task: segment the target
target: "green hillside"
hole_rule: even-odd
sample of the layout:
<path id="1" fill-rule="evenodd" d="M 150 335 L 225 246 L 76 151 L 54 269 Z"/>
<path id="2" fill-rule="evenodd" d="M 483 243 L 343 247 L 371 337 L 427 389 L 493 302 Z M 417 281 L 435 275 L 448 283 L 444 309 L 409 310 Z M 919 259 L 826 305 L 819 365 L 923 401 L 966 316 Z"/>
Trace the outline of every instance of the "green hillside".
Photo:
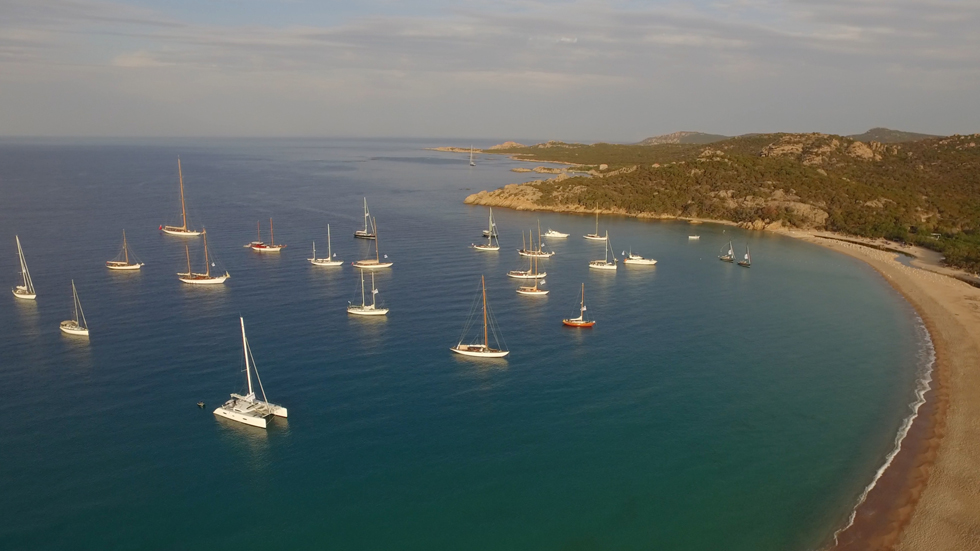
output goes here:
<path id="1" fill-rule="evenodd" d="M 879 127 L 873 128 L 862 134 L 850 135 L 846 137 L 865 142 L 875 141 L 882 143 L 901 143 L 917 141 L 939 137 L 933 135 L 902 131 Z"/>

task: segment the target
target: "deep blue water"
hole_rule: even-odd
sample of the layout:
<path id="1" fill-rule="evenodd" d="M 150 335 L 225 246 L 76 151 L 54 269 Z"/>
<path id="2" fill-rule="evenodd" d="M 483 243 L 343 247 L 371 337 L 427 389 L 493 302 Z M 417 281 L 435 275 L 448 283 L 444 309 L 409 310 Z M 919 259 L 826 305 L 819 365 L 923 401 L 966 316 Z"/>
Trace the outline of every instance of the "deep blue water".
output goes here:
<path id="1" fill-rule="evenodd" d="M 32 143 L 0 141 L 0 245 L 0 272 L 13 287 L 18 271 L 14 235 L 20 235 L 39 296 L 35 304 L 0 298 L 0 415 L 0 495 L 7 506 L 0 522 L 3 549 L 231 549 L 235 548 L 545 550 L 808 550 L 839 527 L 889 449 L 911 401 L 923 342 L 911 309 L 876 273 L 855 260 L 786 238 L 724 227 L 603 217 L 616 252 L 628 249 L 660 260 L 655 268 L 621 267 L 617 274 L 589 271 L 588 260 L 602 257 L 602 245 L 581 239 L 595 224 L 592 217 L 495 210 L 503 250 L 485 254 L 468 249 L 486 225 L 486 209 L 461 204 L 467 194 L 521 180 L 510 159 L 481 156 L 471 169 L 465 156 L 424 150 L 439 143 L 408 140 L 176 140 Z M 347 262 L 373 254 L 373 243 L 353 239 L 364 195 L 378 220 L 382 250 L 396 265 L 377 276 L 388 319 L 350 319 L 344 307 L 360 296 L 355 269 L 314 268 L 306 261 L 313 240 L 325 252 L 326 224 L 331 223 L 334 251 Z M 290 417 L 263 431 L 216 420 L 210 410 L 244 387 L 238 318 L 242 314 L 269 399 L 289 407 Z M 233 275 L 223 288 L 193 288 L 177 282 L 187 242 L 197 268 L 201 263 L 200 241 L 161 235 L 157 226 L 179 221 L 176 156 L 181 157 L 192 226 L 206 225 L 217 261 Z M 451 354 L 483 274 L 510 356 L 505 362 L 473 361 Z M 541 267 L 547 270 L 547 298 L 519 297 L 504 272 L 521 266 L 519 233 L 540 224 L 572 234 Z M 93 335 L 88 343 L 59 334 L 58 323 L 70 316 L 73 277 Z M 276 220 L 276 241 L 290 245 L 280 256 L 261 256 L 241 247 L 270 216 Z M 122 229 L 146 266 L 140 274 L 110 273 L 103 264 L 118 252 Z M 718 249 L 730 239 L 752 247 L 754 265 L 750 270 L 717 261 Z M 576 314 L 582 281 L 596 326 L 592 331 L 563 329 L 560 319 Z"/>

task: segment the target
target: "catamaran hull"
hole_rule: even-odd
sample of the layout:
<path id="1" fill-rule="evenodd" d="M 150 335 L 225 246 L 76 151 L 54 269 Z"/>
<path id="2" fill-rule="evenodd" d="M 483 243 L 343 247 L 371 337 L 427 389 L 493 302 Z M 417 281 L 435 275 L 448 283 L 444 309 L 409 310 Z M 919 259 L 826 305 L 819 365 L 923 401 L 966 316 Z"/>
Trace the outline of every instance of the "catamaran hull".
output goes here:
<path id="1" fill-rule="evenodd" d="M 124 264 L 114 265 L 107 262 L 106 267 L 111 270 L 122 271 L 129 271 L 140 270 L 143 264 Z"/>
<path id="2" fill-rule="evenodd" d="M 458 354 L 471 357 L 488 358 L 501 358 L 508 355 L 510 351 L 477 351 L 463 350 L 456 348 L 451 348 L 450 350 Z"/>
<path id="3" fill-rule="evenodd" d="M 201 231 L 189 230 L 178 228 L 165 226 L 160 229 L 165 233 L 171 235 L 186 237 L 197 236 L 201 235 Z"/>
<path id="4" fill-rule="evenodd" d="M 263 417 L 242 414 L 242 413 L 229 410 L 220 407 L 214 410 L 214 414 L 219 417 L 220 417 L 255 427 L 265 429 L 267 428 L 267 419 Z"/>
<path id="5" fill-rule="evenodd" d="M 36 294 L 33 294 L 24 292 L 20 292 L 16 289 L 12 289 L 12 293 L 16 298 L 26 300 L 36 300 Z"/>

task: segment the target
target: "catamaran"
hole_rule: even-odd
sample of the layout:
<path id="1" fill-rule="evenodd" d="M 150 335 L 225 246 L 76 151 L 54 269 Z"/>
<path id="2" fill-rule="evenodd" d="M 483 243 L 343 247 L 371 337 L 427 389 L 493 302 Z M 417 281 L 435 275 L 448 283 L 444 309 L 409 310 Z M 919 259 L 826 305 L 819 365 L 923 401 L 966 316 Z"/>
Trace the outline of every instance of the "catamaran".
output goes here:
<path id="1" fill-rule="evenodd" d="M 376 227 L 373 227 L 372 220 L 365 197 L 364 200 L 364 220 L 365 226 L 363 230 L 357 230 L 353 233 L 355 238 L 368 239 L 376 239 Z"/>
<path id="2" fill-rule="evenodd" d="M 611 245 L 608 239 L 608 232 L 608 230 L 603 238 L 606 242 L 605 253 L 605 258 L 602 260 L 594 260 L 589 262 L 589 267 L 592 268 L 608 270 L 616 270 L 618 266 L 615 254 L 611 250 Z M 610 262 L 609 258 L 610 252 L 612 252 L 612 259 Z"/>
<path id="3" fill-rule="evenodd" d="M 607 239 L 607 232 L 605 236 L 598 234 L 599 208 L 598 201 L 596 207 L 596 225 L 594 233 L 586 234 L 584 238 L 591 240 L 603 241 Z"/>
<path id="4" fill-rule="evenodd" d="M 534 281 L 533 286 L 521 286 L 516 291 L 518 294 L 530 296 L 543 296 L 549 294 L 548 290 L 541 289 L 538 287 L 539 279 L 538 277 L 533 277 Z M 530 259 L 533 260 L 533 276 L 536 276 L 537 272 L 537 257 Z M 543 278 L 540 283 L 544 283 Z"/>
<path id="5" fill-rule="evenodd" d="M 623 250 L 624 264 L 631 265 L 655 265 L 658 261 L 654 259 L 648 259 L 636 254 L 632 253 L 631 248 L 629 253 Z"/>
<path id="6" fill-rule="evenodd" d="M 549 228 L 543 235 L 544 237 L 555 238 L 565 238 L 569 237 L 569 234 L 556 231 Z"/>
<path id="7" fill-rule="evenodd" d="M 555 251 L 548 252 L 544 251 L 543 247 L 544 245 L 541 238 L 540 226 L 540 222 L 538 222 L 538 244 L 537 248 L 534 248 L 533 235 L 533 230 L 529 232 L 530 250 L 525 243 L 524 248 L 517 250 L 521 256 L 525 256 L 541 258 L 549 258 L 555 254 Z"/>
<path id="8" fill-rule="evenodd" d="M 473 248 L 480 251 L 498 251 L 500 247 L 497 238 L 496 226 L 492 214 L 492 208 L 490 208 L 489 217 L 489 229 L 483 231 L 484 235 L 489 241 L 485 244 L 476 244 L 472 245 Z"/>
<path id="9" fill-rule="evenodd" d="M 459 343 L 450 349 L 455 353 L 467 356 L 486 358 L 501 358 L 506 356 L 510 353 L 501 344 L 496 332 L 496 324 L 487 303 L 485 283 L 485 278 L 481 275 L 482 301 L 482 311 L 483 329 L 482 334 L 476 337 L 475 342 L 464 345 L 463 341 L 472 324 L 476 309 L 471 310 L 470 316 L 462 331 Z M 489 336 L 493 336 L 496 348 L 490 346 Z"/>
<path id="10" fill-rule="evenodd" d="M 584 300 L 584 282 L 582 285 L 582 294 L 580 306 L 580 316 L 573 318 L 563 319 L 563 325 L 572 327 L 583 328 L 590 328 L 594 326 L 596 322 L 595 320 L 588 320 L 584 317 L 587 309 Z"/>
<path id="11" fill-rule="evenodd" d="M 216 284 L 222 284 L 231 276 L 226 270 L 223 275 L 211 276 L 210 269 L 214 263 L 209 255 L 209 250 L 207 244 L 207 237 L 206 230 L 202 230 L 202 234 L 204 238 L 203 244 L 205 261 L 205 273 L 192 273 L 188 249 L 185 244 L 185 254 L 187 258 L 187 272 L 177 274 L 180 281 L 184 283 L 197 285 Z"/>
<path id="12" fill-rule="evenodd" d="M 473 147 L 471 144 L 470 152 L 469 165 L 471 166 L 475 166 L 474 158 L 473 153 Z"/>
<path id="13" fill-rule="evenodd" d="M 362 305 L 356 305 L 348 302 L 347 312 L 354 315 L 373 316 L 382 316 L 388 314 L 389 308 L 378 308 L 376 298 L 379 292 L 375 285 L 375 275 L 373 271 L 371 274 L 372 283 L 371 288 L 372 303 L 367 305 L 365 296 L 364 273 L 362 269 L 361 274 L 361 285 Z"/>
<path id="14" fill-rule="evenodd" d="M 261 241 L 260 223 L 258 221 L 257 224 L 258 240 L 252 242 L 246 246 L 257 252 L 281 252 L 281 249 L 286 247 L 288 245 L 282 244 L 274 244 L 274 227 L 272 218 L 270 218 L 270 243 L 268 244 Z"/>
<path id="15" fill-rule="evenodd" d="M 378 269 L 391 267 L 393 262 L 387 262 L 387 255 L 384 254 L 385 262 L 380 261 L 381 256 L 379 252 L 378 237 L 378 233 L 375 219 L 372 223 L 375 232 L 373 238 L 375 240 L 376 250 L 376 259 L 366 259 L 355 261 L 351 264 L 355 267 L 363 269 Z"/>
<path id="16" fill-rule="evenodd" d="M 746 245 L 746 249 L 745 254 L 743 260 L 737 262 L 738 265 L 744 267 L 749 268 L 751 265 L 751 258 L 748 245 Z"/>
<path id="17" fill-rule="evenodd" d="M 21 267 L 22 285 L 16 285 L 12 290 L 13 295 L 18 299 L 32 300 L 36 299 L 36 294 L 19 239 L 19 236 L 15 236 L 19 259 Z"/>
<path id="18" fill-rule="evenodd" d="M 73 301 L 73 319 L 60 322 L 60 330 L 65 333 L 71 335 L 89 337 L 89 331 L 80 302 L 75 285 L 72 279 Z"/>
<path id="19" fill-rule="evenodd" d="M 288 413 L 285 407 L 269 403 L 267 398 L 246 337 L 243 318 L 240 317 L 248 394 L 242 395 L 231 393 L 231 399 L 213 411 L 216 416 L 263 429 L 267 428 L 267 422 L 274 416 L 286 418 Z M 253 387 L 251 375 L 253 370 L 262 395 L 262 400 L 257 399 Z"/>
<path id="20" fill-rule="evenodd" d="M 194 236 L 201 235 L 201 231 L 192 230 L 188 228 L 184 195 L 181 164 L 178 156 L 178 166 L 180 193 L 182 214 L 182 226 L 161 225 L 159 229 L 168 234 L 182 236 Z"/>
<path id="21" fill-rule="evenodd" d="M 328 256 L 325 258 L 316 259 L 316 253 L 315 242 L 313 242 L 313 258 L 308 259 L 313 265 L 320 266 L 339 266 L 343 264 L 343 260 L 335 259 L 336 255 L 332 253 L 331 246 L 330 227 L 328 223 L 327 227 L 328 249 Z"/>
<path id="22" fill-rule="evenodd" d="M 728 248 L 726 253 L 723 247 L 722 252 L 723 254 L 718 257 L 720 261 L 729 262 L 734 262 L 735 256 L 733 249 L 732 243 L 730 240 Z"/>
<path id="23" fill-rule="evenodd" d="M 123 240 L 122 249 L 118 255 L 112 260 L 106 262 L 106 266 L 111 270 L 125 270 L 129 271 L 138 270 L 145 265 L 137 259 L 133 262 L 130 261 L 130 253 L 127 242 L 125 231 L 123 229 Z M 135 259 L 135 254 L 133 256 Z"/>

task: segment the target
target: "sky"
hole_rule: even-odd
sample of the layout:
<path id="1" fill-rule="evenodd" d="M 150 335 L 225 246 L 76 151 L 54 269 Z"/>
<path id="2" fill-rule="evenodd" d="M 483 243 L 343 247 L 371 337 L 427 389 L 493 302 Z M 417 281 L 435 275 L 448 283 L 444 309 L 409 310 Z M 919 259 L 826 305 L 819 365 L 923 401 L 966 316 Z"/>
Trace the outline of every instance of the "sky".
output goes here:
<path id="1" fill-rule="evenodd" d="M 734 135 L 751 132 L 819 132 L 851 135 L 878 126 L 943 135 L 980 132 L 980 0 L 722 0 L 718 1 L 382 0 L 0 0 L 0 136 L 294 136 L 518 138 L 622 142 L 683 130 Z"/>

